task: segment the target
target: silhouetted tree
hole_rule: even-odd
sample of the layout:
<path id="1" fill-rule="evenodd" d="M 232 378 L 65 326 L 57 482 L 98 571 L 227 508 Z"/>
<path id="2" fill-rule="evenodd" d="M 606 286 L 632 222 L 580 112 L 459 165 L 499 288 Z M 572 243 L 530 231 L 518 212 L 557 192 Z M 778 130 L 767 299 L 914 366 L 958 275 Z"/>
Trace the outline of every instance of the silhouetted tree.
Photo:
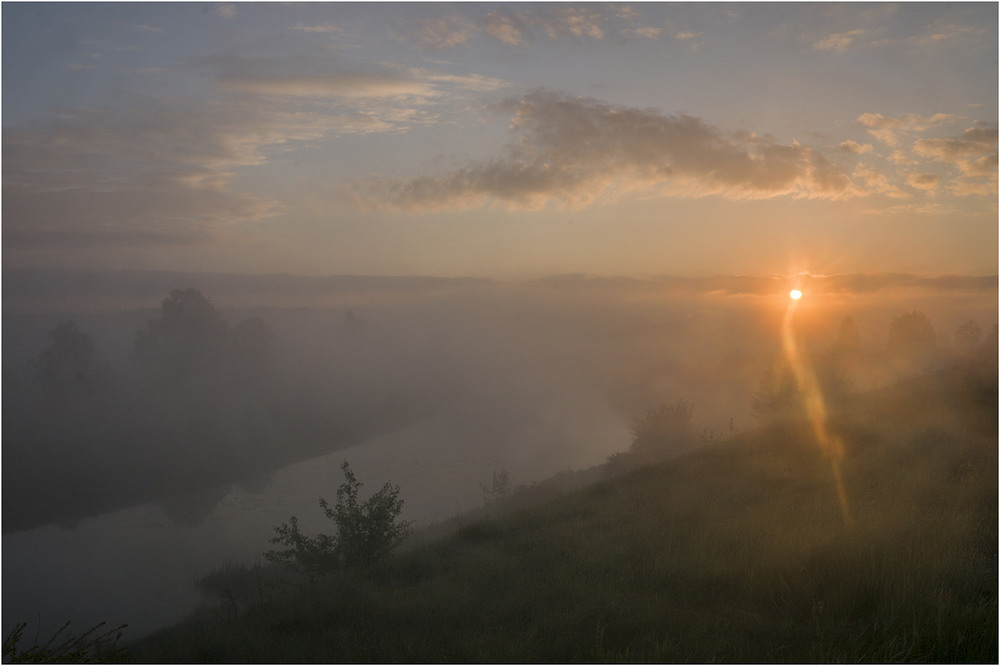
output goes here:
<path id="1" fill-rule="evenodd" d="M 510 478 L 509 470 L 500 470 L 492 472 L 492 482 L 490 486 L 484 484 L 480 484 L 484 499 L 484 504 L 487 511 L 496 513 L 500 508 L 502 504 L 507 500 L 513 490 Z"/>
<path id="2" fill-rule="evenodd" d="M 386 482 L 381 489 L 363 503 L 358 503 L 358 492 L 363 484 L 357 481 L 346 460 L 341 467 L 346 480 L 337 490 L 337 503 L 332 509 L 322 497 L 318 502 L 327 516 L 337 524 L 337 548 L 342 565 L 347 568 L 372 564 L 384 558 L 409 532 L 410 522 L 397 520 L 402 511 L 403 500 L 399 498 L 399 487 Z"/>
<path id="3" fill-rule="evenodd" d="M 767 420 L 788 414 L 791 410 L 800 404 L 797 380 L 786 362 L 771 364 L 761 375 L 758 383 L 758 387 L 752 398 L 752 409 L 756 417 Z"/>
<path id="4" fill-rule="evenodd" d="M 188 379 L 218 369 L 223 359 L 223 354 L 228 338 L 228 326 L 208 299 L 195 288 L 174 291 L 161 304 L 162 317 L 149 320 L 146 330 L 137 331 L 133 348 L 133 357 L 139 364 L 148 377 L 156 381 L 171 382 Z"/>
<path id="5" fill-rule="evenodd" d="M 824 397 L 828 401 L 834 401 L 846 395 L 851 389 L 853 375 L 859 361 L 860 351 L 860 334 L 852 317 L 845 317 L 842 321 L 837 337 L 833 345 L 827 353 L 817 355 L 814 361 L 814 371 Z"/>
<path id="6" fill-rule="evenodd" d="M 910 369 L 925 369 L 933 360 L 937 350 L 935 333 L 929 318 L 921 312 L 914 311 L 895 317 L 891 321 L 889 329 L 888 350 L 891 355 Z"/>
<path id="7" fill-rule="evenodd" d="M 969 359 L 975 354 L 979 347 L 982 339 L 982 332 L 978 324 L 974 320 L 969 320 L 958 327 L 953 335 L 953 339 L 957 355 L 963 359 Z"/>
<path id="8" fill-rule="evenodd" d="M 272 366 L 274 353 L 273 346 L 273 334 L 270 327 L 259 318 L 253 318 L 242 321 L 233 328 L 230 335 L 230 343 L 228 349 L 228 362 L 235 377 L 242 379 L 255 379 L 265 372 Z"/>
<path id="9" fill-rule="evenodd" d="M 346 342 L 352 342 L 364 339 L 367 326 L 363 319 L 357 316 L 353 310 L 348 310 L 341 326 L 339 335 L 340 339 Z"/>
<path id="10" fill-rule="evenodd" d="M 683 400 L 679 400 L 672 404 L 663 404 L 655 410 L 647 410 L 645 414 L 634 422 L 632 430 L 632 440 L 630 451 L 643 460 L 655 460 L 680 452 L 697 444 L 698 438 L 693 418 L 693 405 Z"/>
<path id="11" fill-rule="evenodd" d="M 998 325 L 994 324 L 989 332 L 975 353 L 972 360 L 973 366 L 977 367 L 982 376 L 988 381 L 996 382 L 997 375 L 1000 368 L 1000 363 L 998 363 L 998 351 L 1000 351 L 1000 342 L 998 342 Z"/>
<path id="12" fill-rule="evenodd" d="M 61 321 L 49 334 L 49 344 L 34 361 L 37 379 L 45 397 L 49 399 L 56 399 L 68 396 L 85 388 L 90 380 L 93 369 L 94 346 L 90 337 L 79 330 L 74 321 Z"/>
<path id="13" fill-rule="evenodd" d="M 263 555 L 269 561 L 284 565 L 313 577 L 341 568 L 351 568 L 370 565 L 384 558 L 409 532 L 411 522 L 398 520 L 404 502 L 399 497 L 400 488 L 388 482 L 365 502 L 359 504 L 358 493 L 363 484 L 357 480 L 346 460 L 341 467 L 346 481 L 337 489 L 337 503 L 332 508 L 324 498 L 319 498 L 319 504 L 328 518 L 334 521 L 337 527 L 337 535 L 318 534 L 312 537 L 301 533 L 296 516 L 275 529 L 276 535 L 270 542 L 285 547 L 280 550 L 270 550 Z"/>
<path id="14" fill-rule="evenodd" d="M 842 322 L 834 347 L 835 350 L 840 353 L 853 353 L 858 351 L 860 346 L 860 334 L 852 317 L 845 317 Z"/>

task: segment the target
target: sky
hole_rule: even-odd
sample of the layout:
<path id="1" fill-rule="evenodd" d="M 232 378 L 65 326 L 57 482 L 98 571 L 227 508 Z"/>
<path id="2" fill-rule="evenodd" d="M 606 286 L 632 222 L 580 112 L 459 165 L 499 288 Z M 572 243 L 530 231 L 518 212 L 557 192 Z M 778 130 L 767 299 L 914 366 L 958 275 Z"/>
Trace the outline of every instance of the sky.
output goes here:
<path id="1" fill-rule="evenodd" d="M 2 3 L 3 266 L 87 270 L 153 269 L 207 272 L 458 276 L 520 278 L 573 273 L 607 276 L 849 274 L 883 273 L 995 275 L 997 271 L 998 4 L 994 3 L 751 3 L 497 4 L 419 3 Z"/>

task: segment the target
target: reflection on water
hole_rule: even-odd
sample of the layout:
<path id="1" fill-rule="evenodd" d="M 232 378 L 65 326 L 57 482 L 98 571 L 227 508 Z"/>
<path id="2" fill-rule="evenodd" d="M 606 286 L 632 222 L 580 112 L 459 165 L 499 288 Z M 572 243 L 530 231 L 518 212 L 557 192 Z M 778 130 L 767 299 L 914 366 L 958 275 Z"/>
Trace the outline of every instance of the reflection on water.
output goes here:
<path id="1" fill-rule="evenodd" d="M 272 528 L 295 513 L 305 531 L 331 531 L 315 501 L 321 496 L 332 499 L 342 478 L 339 466 L 345 458 L 370 493 L 389 480 L 401 486 L 405 504 L 404 516 L 420 527 L 482 505 L 481 482 L 487 482 L 494 470 L 508 469 L 515 484 L 540 480 L 564 468 L 581 468 L 596 464 L 627 444 L 627 426 L 611 413 L 592 409 L 572 425 L 532 421 L 484 431 L 475 414 L 457 409 L 403 430 L 277 471 L 265 489 L 250 483 L 231 489 L 203 521 L 196 525 L 175 523 L 161 506 L 144 505 L 84 520 L 72 527 L 48 526 L 3 536 L 3 630 L 5 636 L 19 620 L 31 623 L 26 636 L 30 640 L 40 622 L 43 637 L 70 619 L 78 632 L 102 620 L 113 626 L 128 623 L 125 639 L 133 639 L 183 617 L 201 601 L 192 581 L 225 561 L 254 562 L 267 547 Z M 468 428 L 468 445 L 457 455 L 453 444 L 455 429 Z"/>

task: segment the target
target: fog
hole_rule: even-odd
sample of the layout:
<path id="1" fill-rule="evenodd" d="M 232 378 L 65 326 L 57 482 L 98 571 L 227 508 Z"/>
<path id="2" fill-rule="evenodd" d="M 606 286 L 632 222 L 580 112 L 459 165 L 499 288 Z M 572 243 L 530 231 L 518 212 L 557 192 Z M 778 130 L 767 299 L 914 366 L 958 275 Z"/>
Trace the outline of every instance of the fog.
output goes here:
<path id="1" fill-rule="evenodd" d="M 95 622 L 129 623 L 131 639 L 178 618 L 199 602 L 194 579 L 226 561 L 255 562 L 276 525 L 294 513 L 310 531 L 324 523 L 315 499 L 334 496 L 345 458 L 371 492 L 387 480 L 400 485 L 405 516 L 420 528 L 482 505 L 482 486 L 496 470 L 507 470 L 516 484 L 532 484 L 564 470 L 589 469 L 629 446 L 631 425 L 643 412 L 681 399 L 692 404 L 698 428 L 718 438 L 757 425 L 751 400 L 766 370 L 779 359 L 788 285 L 785 279 L 618 280 L 572 276 L 526 281 L 406 278 L 231 276 L 142 272 L 87 274 L 9 271 L 4 274 L 3 365 L 3 617 L 5 634 L 19 620 L 56 628 L 69 618 L 79 627 Z M 850 368 L 851 390 L 876 387 L 908 373 L 948 363 L 963 352 L 957 327 L 974 320 L 986 338 L 997 322 L 996 279 L 922 283 L 896 276 L 877 281 L 814 280 L 800 306 L 797 334 L 808 353 L 822 355 L 835 344 L 845 316 L 855 322 L 862 359 Z M 923 312 L 935 327 L 934 353 L 911 368 L 893 356 L 888 333 L 892 319 L 908 312 Z"/>

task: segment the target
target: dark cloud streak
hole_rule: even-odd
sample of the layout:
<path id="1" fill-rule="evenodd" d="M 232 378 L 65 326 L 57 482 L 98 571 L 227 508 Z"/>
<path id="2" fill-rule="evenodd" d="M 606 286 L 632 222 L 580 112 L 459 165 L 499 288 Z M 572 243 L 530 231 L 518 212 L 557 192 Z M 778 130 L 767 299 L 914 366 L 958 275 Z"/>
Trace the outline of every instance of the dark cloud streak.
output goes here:
<path id="1" fill-rule="evenodd" d="M 470 163 L 449 173 L 395 180 L 378 180 L 366 183 L 366 201 L 411 210 L 465 209 L 499 202 L 513 209 L 539 209 L 552 202 L 569 207 L 582 207 L 599 198 L 614 199 L 630 191 L 661 189 L 662 193 L 678 196 L 721 195 L 732 198 L 765 198 L 783 195 L 825 198 L 848 197 L 853 187 L 847 175 L 815 150 L 799 143 L 781 144 L 773 137 L 721 130 L 691 115 L 664 115 L 658 111 L 618 107 L 594 99 L 570 97 L 547 91 L 537 91 L 519 98 L 505 100 L 497 109 L 512 116 L 510 128 L 514 138 L 502 156 Z"/>

